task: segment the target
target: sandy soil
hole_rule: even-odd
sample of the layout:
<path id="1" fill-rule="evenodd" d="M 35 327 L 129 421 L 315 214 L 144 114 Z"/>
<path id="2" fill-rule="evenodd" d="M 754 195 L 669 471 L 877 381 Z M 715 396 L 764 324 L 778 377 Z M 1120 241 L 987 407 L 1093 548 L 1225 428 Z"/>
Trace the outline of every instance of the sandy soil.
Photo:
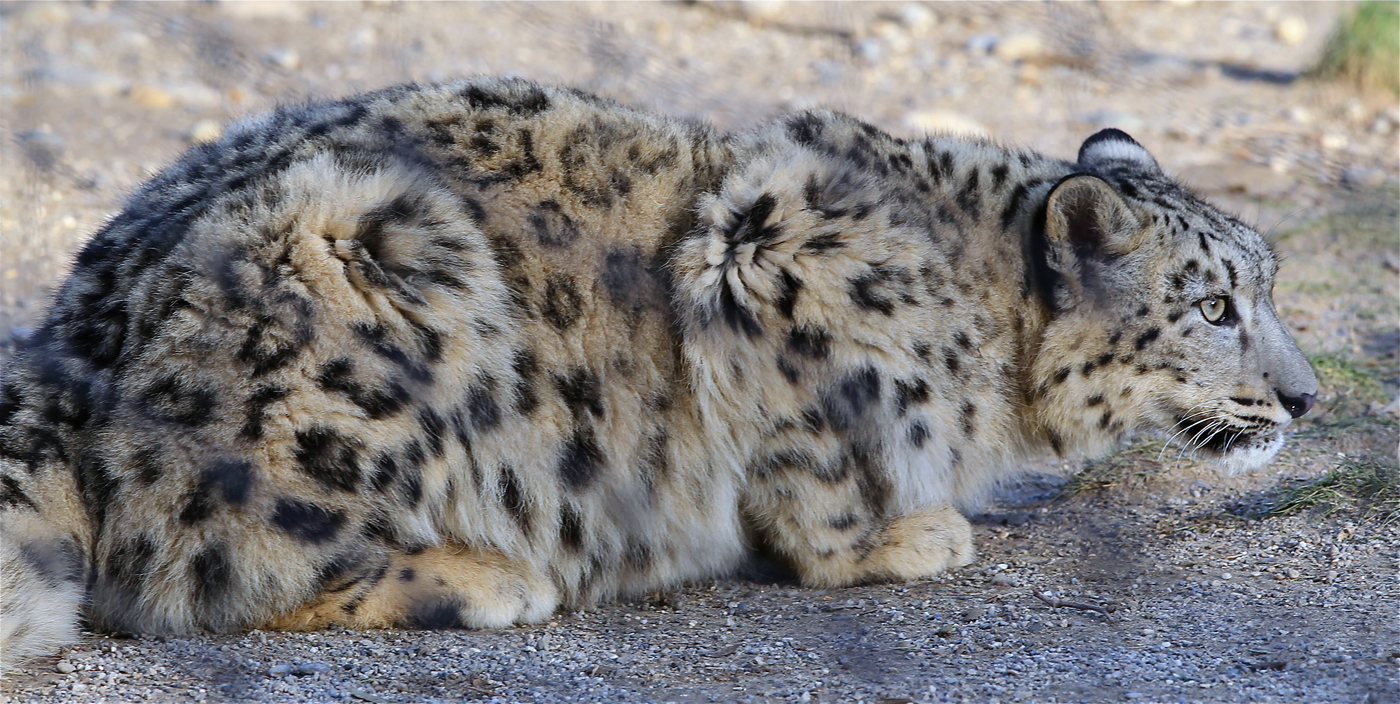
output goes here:
<path id="1" fill-rule="evenodd" d="M 1149 439 L 1106 461 L 1044 464 L 978 514 L 979 562 L 942 579 L 826 592 L 803 589 L 761 564 L 734 578 L 559 618 L 548 625 L 497 632 L 268 634 L 164 640 L 94 637 L 56 658 L 40 661 L 0 683 L 0 701 L 366 700 L 827 701 L 1400 701 L 1400 529 L 1350 504 L 1264 518 L 1290 490 L 1351 466 L 1396 466 L 1400 331 L 1397 100 L 1299 80 L 1344 5 L 1296 3 L 1013 4 L 449 4 L 218 2 L 195 4 L 2 4 L 0 12 L 0 360 L 32 329 L 73 253 L 142 179 L 229 120 L 273 105 L 388 85 L 476 74 L 510 74 L 592 90 L 627 103 L 738 130 L 811 105 L 842 108 L 902 136 L 940 129 L 970 130 L 1066 157 L 1096 128 L 1119 125 L 1143 142 L 1169 170 L 1266 230 L 1285 259 L 1276 293 L 1277 307 L 1321 372 L 1322 398 L 1273 467 L 1253 475 L 1223 478 Z M 1049 605 L 1035 595 L 1044 592 L 1099 610 Z"/>

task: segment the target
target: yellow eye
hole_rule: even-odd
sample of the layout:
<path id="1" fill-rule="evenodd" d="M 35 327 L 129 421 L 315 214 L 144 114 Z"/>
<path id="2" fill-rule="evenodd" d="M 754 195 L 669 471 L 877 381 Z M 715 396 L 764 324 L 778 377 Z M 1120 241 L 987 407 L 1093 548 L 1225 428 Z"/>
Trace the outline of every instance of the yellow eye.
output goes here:
<path id="1" fill-rule="evenodd" d="M 1204 317 L 1208 322 L 1215 323 L 1220 323 L 1224 318 L 1228 310 L 1228 303 L 1226 298 L 1216 298 L 1203 299 L 1199 304 Z"/>

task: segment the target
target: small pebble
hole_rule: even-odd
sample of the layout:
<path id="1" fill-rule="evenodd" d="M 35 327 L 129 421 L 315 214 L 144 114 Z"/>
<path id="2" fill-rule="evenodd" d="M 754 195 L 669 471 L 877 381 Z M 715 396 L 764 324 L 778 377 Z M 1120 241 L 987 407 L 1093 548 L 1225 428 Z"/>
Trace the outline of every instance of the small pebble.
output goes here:
<path id="1" fill-rule="evenodd" d="M 901 9 L 899 15 L 899 22 L 912 31 L 918 33 L 927 32 L 937 25 L 938 17 L 931 9 L 921 4 L 908 4 Z"/>
<path id="2" fill-rule="evenodd" d="M 175 106 L 177 101 L 167 92 L 150 84 L 137 84 L 128 90 L 127 97 L 142 107 L 150 109 L 167 109 Z"/>
<path id="3" fill-rule="evenodd" d="M 189 140 L 195 144 L 201 144 L 210 143 L 218 140 L 222 135 L 222 126 L 218 121 L 211 119 L 204 119 L 195 123 L 191 128 L 189 135 Z"/>
<path id="4" fill-rule="evenodd" d="M 1292 46 L 1300 44 L 1306 39 L 1308 32 L 1308 26 L 1305 20 L 1295 15 L 1291 15 L 1280 19 L 1274 28 L 1276 38 L 1284 44 Z"/>
<path id="5" fill-rule="evenodd" d="M 323 674 L 329 671 L 330 667 L 327 663 L 318 661 L 298 663 L 292 666 L 290 670 L 291 674 L 299 676 L 308 676 L 316 674 Z"/>
<path id="6" fill-rule="evenodd" d="M 298 51 L 293 48 L 283 48 L 271 51 L 265 56 L 268 62 L 280 68 L 291 71 L 300 68 L 300 56 Z"/>
<path id="7" fill-rule="evenodd" d="M 1002 60 L 1010 62 L 1019 61 L 1040 56 L 1045 53 L 1044 43 L 1039 36 L 1033 33 L 1018 33 L 996 43 L 992 53 Z"/>
<path id="8" fill-rule="evenodd" d="M 56 664 L 54 670 L 62 674 L 71 674 L 77 669 L 72 663 L 66 660 L 61 660 Z"/>

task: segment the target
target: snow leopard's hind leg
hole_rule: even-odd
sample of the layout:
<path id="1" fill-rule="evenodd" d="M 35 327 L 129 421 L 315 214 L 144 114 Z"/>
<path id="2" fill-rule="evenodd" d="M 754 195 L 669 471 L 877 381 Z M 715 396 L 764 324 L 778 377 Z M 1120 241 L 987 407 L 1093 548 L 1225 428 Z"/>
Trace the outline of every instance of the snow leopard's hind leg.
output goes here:
<path id="1" fill-rule="evenodd" d="M 48 654 L 77 639 L 86 590 L 89 554 L 93 538 L 92 522 L 80 499 L 80 477 L 74 473 L 75 458 L 65 449 L 54 417 L 70 420 L 79 410 L 73 399 L 47 392 L 37 369 L 23 367 L 24 353 L 11 368 L 0 394 L 0 673 L 28 658 Z M 100 477 L 89 477 L 84 488 L 91 494 L 102 491 Z M 50 372 L 56 372 L 62 361 L 50 360 Z"/>

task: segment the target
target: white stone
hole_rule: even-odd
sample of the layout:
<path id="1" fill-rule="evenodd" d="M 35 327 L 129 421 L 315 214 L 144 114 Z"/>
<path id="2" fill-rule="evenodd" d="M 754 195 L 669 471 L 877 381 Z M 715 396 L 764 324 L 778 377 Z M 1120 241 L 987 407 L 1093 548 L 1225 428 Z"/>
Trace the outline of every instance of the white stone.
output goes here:
<path id="1" fill-rule="evenodd" d="M 994 55 L 1005 61 L 1018 61 L 1036 57 L 1043 55 L 1045 50 L 1044 44 L 1040 37 L 1033 33 L 1028 32 L 1015 34 L 997 42 L 993 50 Z"/>
<path id="2" fill-rule="evenodd" d="M 927 32 L 935 27 L 938 22 L 938 17 L 935 12 L 923 4 L 911 3 L 901 8 L 898 21 L 912 32 L 919 33 Z"/>
<path id="3" fill-rule="evenodd" d="M 296 21 L 305 20 L 310 7 L 304 3 L 275 0 L 227 0 L 218 4 L 221 11 L 226 16 L 237 19 L 254 19 Z"/>
<path id="4" fill-rule="evenodd" d="M 219 139 L 222 135 L 222 126 L 218 121 L 211 119 L 202 119 L 195 123 L 191 128 L 188 137 L 191 142 L 197 144 L 201 144 L 213 142 Z"/>
<path id="5" fill-rule="evenodd" d="M 1306 39 L 1308 32 L 1308 26 L 1305 20 L 1295 15 L 1289 15 L 1280 19 L 1274 28 L 1275 37 L 1281 42 L 1291 46 L 1295 46 L 1301 43 Z"/>
<path id="6" fill-rule="evenodd" d="M 281 48 L 269 52 L 266 56 L 267 61 L 272 64 L 289 71 L 298 69 L 300 66 L 300 59 L 299 52 L 294 48 Z"/>

